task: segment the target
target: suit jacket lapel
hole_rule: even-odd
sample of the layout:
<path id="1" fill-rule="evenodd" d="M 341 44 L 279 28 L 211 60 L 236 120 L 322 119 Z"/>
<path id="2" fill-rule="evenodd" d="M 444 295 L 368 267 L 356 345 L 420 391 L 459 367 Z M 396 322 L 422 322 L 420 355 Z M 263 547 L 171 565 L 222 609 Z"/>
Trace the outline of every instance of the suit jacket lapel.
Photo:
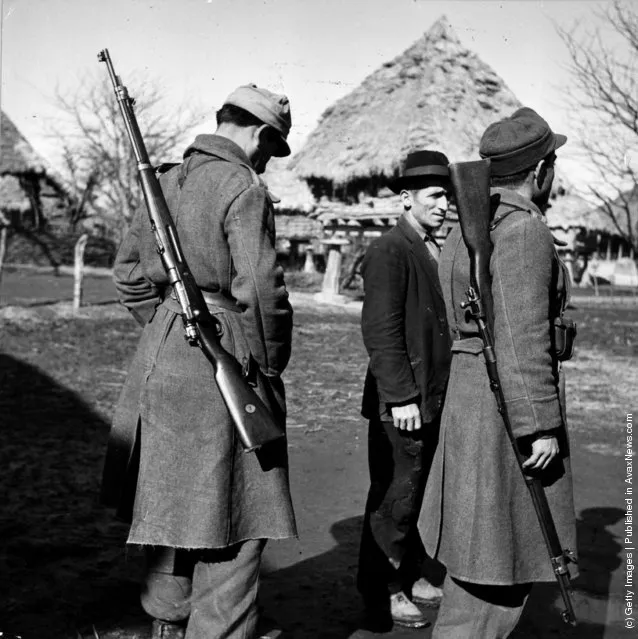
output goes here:
<path id="1" fill-rule="evenodd" d="M 411 251 L 414 256 L 417 263 L 426 274 L 429 280 L 433 285 L 438 295 L 443 301 L 443 292 L 440 283 L 438 273 L 438 264 L 436 260 L 432 255 L 421 238 L 408 221 L 400 217 L 396 225 L 409 241 L 411 246 Z"/>

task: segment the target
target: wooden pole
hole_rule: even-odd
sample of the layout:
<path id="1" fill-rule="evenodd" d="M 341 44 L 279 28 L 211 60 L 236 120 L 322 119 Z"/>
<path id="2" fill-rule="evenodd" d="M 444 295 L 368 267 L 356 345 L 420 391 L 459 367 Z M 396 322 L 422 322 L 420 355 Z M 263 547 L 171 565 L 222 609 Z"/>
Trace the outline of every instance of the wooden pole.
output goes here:
<path id="1" fill-rule="evenodd" d="M 81 235 L 76 244 L 74 250 L 74 284 L 73 307 L 74 312 L 77 312 L 81 306 L 82 302 L 83 287 L 84 265 L 84 255 L 88 238 L 88 234 L 85 233 Z"/>
<path id="2" fill-rule="evenodd" d="M 305 260 L 303 272 L 308 273 L 316 273 L 316 268 L 314 262 L 313 256 L 314 252 L 313 247 L 310 245 L 305 248 Z"/>

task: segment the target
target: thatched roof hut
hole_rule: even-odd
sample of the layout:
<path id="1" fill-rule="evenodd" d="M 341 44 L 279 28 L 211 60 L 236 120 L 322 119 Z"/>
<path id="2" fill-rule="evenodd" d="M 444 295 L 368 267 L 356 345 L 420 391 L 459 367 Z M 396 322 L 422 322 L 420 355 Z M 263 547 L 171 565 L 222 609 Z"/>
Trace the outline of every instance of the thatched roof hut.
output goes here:
<path id="1" fill-rule="evenodd" d="M 418 148 L 438 149 L 446 153 L 451 161 L 465 160 L 476 156 L 480 136 L 489 124 L 512 113 L 520 104 L 512 92 L 492 69 L 462 45 L 445 17 L 441 17 L 422 37 L 403 53 L 382 66 L 365 79 L 361 85 L 325 111 L 316 129 L 312 132 L 303 148 L 292 158 L 291 167 L 308 182 L 316 196 L 326 195 L 348 201 L 356 201 L 361 190 L 375 196 L 378 188 L 399 169 L 401 161 L 409 151 Z"/>
<path id="2" fill-rule="evenodd" d="M 288 166 L 289 158 L 272 158 L 269 163 L 265 172 L 262 177 L 268 186 L 270 192 L 280 200 L 275 205 L 276 212 L 284 214 L 299 213 L 307 214 L 314 210 L 316 202 L 307 184 L 293 171 Z"/>
<path id="3" fill-rule="evenodd" d="M 25 214 L 32 213 L 34 223 L 42 214 L 42 196 L 58 198 L 63 191 L 59 182 L 53 175 L 45 161 L 32 147 L 7 115 L 0 111 L 0 209 L 3 213 L 0 224 L 8 224 L 10 219 L 20 218 Z"/>
<path id="4" fill-rule="evenodd" d="M 45 162 L 30 145 L 11 120 L 5 113 L 0 111 L 0 175 L 45 175 L 47 171 Z"/>

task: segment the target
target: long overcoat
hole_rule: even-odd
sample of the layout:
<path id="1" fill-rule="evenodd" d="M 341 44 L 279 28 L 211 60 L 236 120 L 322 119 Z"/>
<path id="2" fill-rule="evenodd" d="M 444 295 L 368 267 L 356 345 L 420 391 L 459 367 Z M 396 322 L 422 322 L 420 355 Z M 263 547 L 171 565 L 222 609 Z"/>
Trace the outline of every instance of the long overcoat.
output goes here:
<path id="1" fill-rule="evenodd" d="M 458 228 L 449 235 L 441 255 L 440 272 L 453 339 L 451 372 L 442 419 L 440 437 L 418 525 L 426 548 L 444 564 L 451 576 L 474 583 L 502 585 L 555 579 L 530 497 L 490 389 L 480 340 L 475 323 L 461 307 L 469 282 L 469 257 Z M 569 279 L 555 251 L 552 235 L 542 219 L 541 213 L 530 201 L 509 190 L 495 189 L 501 200 L 494 219 L 501 220 L 492 231 L 493 252 L 490 263 L 494 309 L 494 341 L 499 376 L 515 436 L 525 443 L 525 437 L 548 430 L 559 438 L 560 454 L 541 475 L 562 546 L 576 552 L 575 523 L 568 441 L 566 428 L 564 386 L 559 380 L 559 365 L 552 346 L 552 321 L 565 309 Z"/>
<path id="2" fill-rule="evenodd" d="M 199 348 L 191 347 L 185 340 L 179 308 L 171 293 L 155 244 L 144 205 L 140 208 L 118 253 L 114 271 L 119 297 L 144 327 L 143 332 L 115 412 L 103 478 L 103 501 L 131 520 L 128 543 L 190 548 L 216 548 L 253 538 L 283 538 L 297 534 L 289 490 L 286 444 L 284 440 L 263 455 L 243 452 L 231 420 L 215 382 L 212 367 Z M 290 359 L 292 312 L 274 247 L 274 214 L 268 192 L 254 172 L 246 155 L 235 143 L 218 135 L 199 135 L 185 153 L 185 162 L 161 176 L 161 184 L 176 225 L 183 252 L 198 285 L 219 300 L 209 308 L 222 325 L 222 346 L 242 363 L 254 360 L 267 380 L 258 390 L 276 414 L 283 418 L 285 406 L 280 376 Z"/>
<path id="3" fill-rule="evenodd" d="M 362 413 L 364 417 L 392 421 L 390 406 L 414 401 L 419 404 L 423 423 L 429 423 L 438 417 L 449 373 L 450 359 L 450 341 L 444 301 L 437 271 L 438 265 L 422 239 L 403 215 L 395 227 L 371 244 L 362 263 L 365 286 L 365 295 L 362 316 L 362 334 L 370 359 L 364 386 Z"/>

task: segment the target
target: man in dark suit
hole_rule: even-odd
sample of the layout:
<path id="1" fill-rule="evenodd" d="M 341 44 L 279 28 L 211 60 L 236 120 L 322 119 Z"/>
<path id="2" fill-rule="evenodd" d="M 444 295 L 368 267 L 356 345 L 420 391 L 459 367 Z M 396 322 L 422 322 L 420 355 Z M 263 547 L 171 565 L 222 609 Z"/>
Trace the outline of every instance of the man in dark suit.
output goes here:
<path id="1" fill-rule="evenodd" d="M 445 306 L 437 272 L 439 248 L 432 234 L 444 223 L 448 205 L 449 176 L 446 155 L 433 151 L 418 151 L 408 155 L 401 176 L 389 184 L 393 191 L 401 195 L 404 211 L 396 226 L 371 244 L 362 263 L 365 296 L 362 313 L 362 334 L 370 359 L 364 390 L 362 413 L 369 421 L 369 465 L 371 485 L 366 506 L 359 564 L 358 586 L 369 611 L 388 611 L 394 623 L 409 627 L 424 627 L 428 622 L 414 602 L 435 605 L 440 601 L 441 591 L 422 575 L 427 560 L 416 527 L 426 481 L 438 436 L 439 418 L 448 376 L 451 357 Z"/>

